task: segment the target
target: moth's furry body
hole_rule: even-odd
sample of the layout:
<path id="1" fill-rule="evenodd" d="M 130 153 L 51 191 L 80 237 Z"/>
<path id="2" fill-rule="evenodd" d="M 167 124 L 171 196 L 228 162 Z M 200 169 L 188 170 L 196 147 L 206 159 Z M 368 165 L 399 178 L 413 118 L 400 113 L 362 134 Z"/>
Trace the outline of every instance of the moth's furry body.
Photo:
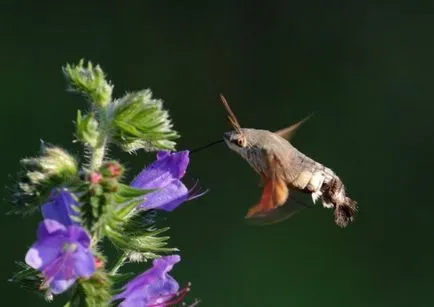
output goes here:
<path id="1" fill-rule="evenodd" d="M 335 221 L 338 226 L 345 227 L 352 221 L 357 209 L 356 202 L 346 196 L 344 185 L 338 176 L 330 169 L 312 159 L 299 151 L 289 142 L 278 134 L 265 130 L 241 128 L 224 134 L 224 139 L 229 148 L 241 155 L 265 181 L 269 180 L 273 181 L 273 187 L 276 191 L 274 195 L 274 208 L 285 204 L 291 189 L 311 193 L 314 202 L 320 199 L 324 207 L 334 209 Z M 251 209 L 251 215 L 263 211 L 272 210 L 273 206 L 264 205 L 262 198 L 259 204 Z"/>

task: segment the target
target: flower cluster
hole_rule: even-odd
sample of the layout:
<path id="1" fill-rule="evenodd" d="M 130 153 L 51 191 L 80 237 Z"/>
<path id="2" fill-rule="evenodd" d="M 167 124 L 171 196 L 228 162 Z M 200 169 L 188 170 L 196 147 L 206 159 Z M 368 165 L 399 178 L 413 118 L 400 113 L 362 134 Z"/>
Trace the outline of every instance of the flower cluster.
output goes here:
<path id="1" fill-rule="evenodd" d="M 49 298 L 70 291 L 70 305 L 107 306 L 118 303 L 122 306 L 169 306 L 182 301 L 190 286 L 180 289 L 178 282 L 168 274 L 175 264 L 181 259 L 174 248 L 166 247 L 168 238 L 159 236 L 169 228 L 158 228 L 155 212 L 164 211 L 171 212 L 183 203 L 204 195 L 196 185 L 188 187 L 181 181 L 189 164 L 189 151 L 174 151 L 174 139 L 178 137 L 160 100 L 152 99 L 150 90 L 129 94 L 118 100 L 112 101 L 112 85 L 107 81 L 100 67 L 81 62 L 77 65 L 68 65 L 63 69 L 71 89 L 84 95 L 92 106 L 92 112 L 84 115 L 79 110 L 76 123 L 76 136 L 90 154 L 81 165 L 72 155 L 60 148 L 43 144 L 41 156 L 22 160 L 24 168 L 13 199 L 13 212 L 26 213 L 40 211 L 42 218 L 36 233 L 36 241 L 27 252 L 22 271 L 17 273 L 12 280 L 22 283 L 35 283 L 29 288 L 44 293 Z M 128 151 L 143 149 L 157 152 L 155 161 L 145 168 L 128 184 L 124 184 L 124 168 L 118 161 L 106 161 L 105 152 L 111 142 Z M 130 261 L 146 261 L 153 258 L 153 266 L 124 285 L 116 285 L 127 275 L 119 273 L 119 269 Z M 122 252 L 117 262 L 110 267 L 108 259 L 100 243 L 106 238 Z"/>

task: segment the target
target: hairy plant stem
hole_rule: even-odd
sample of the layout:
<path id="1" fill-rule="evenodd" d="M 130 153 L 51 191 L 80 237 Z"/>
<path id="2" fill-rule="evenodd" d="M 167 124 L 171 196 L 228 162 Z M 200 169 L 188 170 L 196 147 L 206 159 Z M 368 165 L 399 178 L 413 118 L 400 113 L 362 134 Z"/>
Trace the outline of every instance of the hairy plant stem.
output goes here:
<path id="1" fill-rule="evenodd" d="M 97 143 L 101 144 L 92 149 L 92 153 L 91 157 L 90 164 L 92 170 L 95 170 L 100 168 L 104 159 L 107 142 L 107 136 L 103 136 L 100 142 Z"/>
<path id="2" fill-rule="evenodd" d="M 92 147 L 92 152 L 90 162 L 90 166 L 92 170 L 96 170 L 100 168 L 104 160 L 107 145 L 109 136 L 107 131 L 108 121 L 106 110 L 101 109 L 97 111 L 97 115 L 99 124 L 99 135 L 97 145 L 93 149 Z"/>
<path id="3" fill-rule="evenodd" d="M 127 258 L 127 253 L 125 252 L 124 251 L 117 261 L 111 270 L 110 274 L 113 275 L 117 274 L 118 270 L 124 265 L 125 261 Z"/>

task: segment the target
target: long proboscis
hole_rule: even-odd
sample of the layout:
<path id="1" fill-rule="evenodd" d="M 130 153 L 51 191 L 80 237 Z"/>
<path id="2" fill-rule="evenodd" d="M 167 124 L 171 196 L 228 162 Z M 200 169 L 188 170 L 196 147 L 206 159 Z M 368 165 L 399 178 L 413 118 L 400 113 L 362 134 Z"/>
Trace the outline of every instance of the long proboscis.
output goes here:
<path id="1" fill-rule="evenodd" d="M 225 141 L 222 139 L 219 140 L 217 140 L 202 146 L 194 149 L 190 151 L 191 154 L 194 153 L 198 152 L 215 145 L 221 143 Z"/>
<path id="2" fill-rule="evenodd" d="M 228 118 L 230 122 L 230 123 L 237 132 L 241 134 L 241 127 L 235 115 L 232 111 L 227 101 L 223 95 L 221 93 L 220 95 L 220 99 L 228 114 Z"/>

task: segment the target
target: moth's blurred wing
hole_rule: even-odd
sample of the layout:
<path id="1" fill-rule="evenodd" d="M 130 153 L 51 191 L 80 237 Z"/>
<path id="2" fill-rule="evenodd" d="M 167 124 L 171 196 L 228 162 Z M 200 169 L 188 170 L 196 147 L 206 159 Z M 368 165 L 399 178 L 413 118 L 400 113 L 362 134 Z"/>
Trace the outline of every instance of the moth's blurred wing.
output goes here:
<path id="1" fill-rule="evenodd" d="M 263 212 L 267 212 L 283 204 L 287 201 L 288 195 L 288 188 L 286 182 L 280 177 L 276 173 L 276 167 L 279 162 L 277 158 L 274 154 L 270 154 L 267 156 L 268 162 L 268 166 L 269 172 L 268 177 L 265 173 L 261 173 L 261 177 L 264 184 L 262 193 L 260 199 L 257 204 L 251 207 L 246 214 L 246 218 L 249 218 L 256 214 Z"/>
<path id="2" fill-rule="evenodd" d="M 310 115 L 299 121 L 286 128 L 276 131 L 274 133 L 288 140 L 291 140 L 298 128 L 305 122 L 313 116 L 313 114 Z"/>
<path id="3" fill-rule="evenodd" d="M 280 206 L 265 212 L 259 212 L 247 218 L 246 219 L 247 223 L 253 225 L 262 226 L 269 225 L 281 222 L 288 219 L 292 217 L 303 210 L 311 207 L 305 203 L 305 193 L 297 192 L 294 190 L 290 190 L 288 199 L 286 203 Z"/>

